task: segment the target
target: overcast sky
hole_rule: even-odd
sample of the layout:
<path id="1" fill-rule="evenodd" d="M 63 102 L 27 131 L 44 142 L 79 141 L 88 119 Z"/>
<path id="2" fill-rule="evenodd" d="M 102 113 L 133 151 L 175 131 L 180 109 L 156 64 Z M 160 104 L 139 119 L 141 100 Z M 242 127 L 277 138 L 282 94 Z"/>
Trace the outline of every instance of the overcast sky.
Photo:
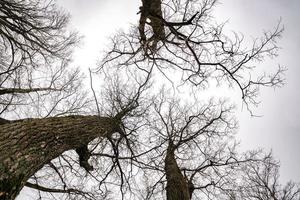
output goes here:
<path id="1" fill-rule="evenodd" d="M 240 124 L 240 129 L 237 137 L 241 139 L 243 149 L 250 149 L 261 147 L 267 151 L 272 149 L 276 158 L 280 159 L 281 163 L 281 178 L 284 182 L 291 179 L 300 182 L 300 108 L 297 106 L 300 101 L 300 80 L 298 77 L 300 73 L 300 67 L 298 66 L 300 55 L 300 0 L 222 0 L 215 10 L 217 19 L 221 21 L 229 20 L 227 27 L 228 29 L 238 31 L 243 33 L 247 36 L 258 36 L 262 34 L 264 30 L 272 29 L 281 17 L 285 30 L 280 45 L 282 49 L 280 52 L 280 57 L 274 61 L 266 61 L 265 66 L 271 68 L 269 65 L 280 64 L 288 68 L 286 75 L 286 84 L 283 88 L 274 90 L 270 89 L 262 90 L 261 95 L 262 102 L 256 112 L 264 116 L 259 118 L 251 118 L 248 112 L 244 110 L 238 110 L 237 113 Z M 101 53 L 108 41 L 107 39 L 119 29 L 125 30 L 130 27 L 130 23 L 137 23 L 138 18 L 137 14 L 140 0 L 57 0 L 71 15 L 71 20 L 72 26 L 78 30 L 84 37 L 81 47 L 75 51 L 73 65 L 80 66 L 84 71 L 91 67 L 95 67 L 97 61 L 101 57 Z"/>
<path id="2" fill-rule="evenodd" d="M 282 48 L 280 55 L 274 62 L 265 62 L 266 67 L 271 67 L 267 65 L 273 65 L 278 63 L 288 68 L 286 75 L 286 84 L 283 88 L 274 90 L 270 89 L 261 90 L 262 102 L 258 110 L 264 116 L 260 118 L 249 118 L 246 112 L 240 113 L 240 128 L 239 135 L 242 141 L 242 146 L 248 149 L 256 147 L 262 147 L 267 150 L 272 148 L 275 155 L 281 162 L 281 170 L 282 180 L 286 181 L 290 179 L 300 182 L 300 110 L 299 106 L 300 100 L 300 77 L 299 79 L 300 69 L 298 59 L 300 56 L 300 0 L 254 0 L 250 1 L 244 0 L 224 0 L 217 10 L 220 18 L 229 19 L 228 26 L 234 30 L 240 31 L 248 35 L 256 35 L 262 33 L 263 30 L 270 29 L 275 25 L 281 16 L 285 29 L 282 39 L 279 44 Z"/>

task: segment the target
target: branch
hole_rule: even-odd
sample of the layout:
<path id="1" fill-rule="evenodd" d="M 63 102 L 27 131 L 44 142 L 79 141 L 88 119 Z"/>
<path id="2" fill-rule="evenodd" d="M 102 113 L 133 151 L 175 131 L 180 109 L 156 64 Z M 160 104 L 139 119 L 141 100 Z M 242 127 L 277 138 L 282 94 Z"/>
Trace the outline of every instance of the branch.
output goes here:
<path id="1" fill-rule="evenodd" d="M 27 187 L 41 191 L 45 192 L 56 193 L 74 193 L 78 194 L 79 193 L 83 193 L 82 191 L 71 188 L 67 189 L 62 189 L 48 188 L 37 184 L 29 183 L 31 182 L 26 182 L 25 185 Z"/>
<path id="2" fill-rule="evenodd" d="M 48 87 L 50 88 L 8 88 L 0 89 L 0 97 L 1 95 L 10 94 L 17 94 L 15 93 L 23 94 L 35 92 L 48 91 L 61 91 L 61 89 L 52 88 Z"/>

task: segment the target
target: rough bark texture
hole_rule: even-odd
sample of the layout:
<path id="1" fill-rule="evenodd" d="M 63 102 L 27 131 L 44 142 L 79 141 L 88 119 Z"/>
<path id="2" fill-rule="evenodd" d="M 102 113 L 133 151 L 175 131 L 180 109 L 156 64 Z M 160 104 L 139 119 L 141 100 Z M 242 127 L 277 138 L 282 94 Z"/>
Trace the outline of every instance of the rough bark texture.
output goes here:
<path id="1" fill-rule="evenodd" d="M 18 194 L 28 179 L 48 162 L 57 157 L 67 150 L 78 148 L 94 139 L 98 137 L 105 137 L 115 132 L 117 126 L 114 119 L 95 116 L 70 116 L 64 117 L 38 119 L 29 119 L 10 122 L 0 125 L 0 199 L 7 200 L 15 199 Z"/>
<path id="2" fill-rule="evenodd" d="M 190 200 L 190 197 L 188 183 L 187 179 L 183 176 L 179 168 L 175 158 L 175 154 L 174 153 L 175 149 L 173 144 L 169 144 L 167 151 L 167 154 L 165 160 L 165 170 L 167 182 L 166 193 L 167 191 L 167 200 Z"/>
<path id="3" fill-rule="evenodd" d="M 163 40 L 165 37 L 164 25 L 162 19 L 161 21 L 162 15 L 161 4 L 161 0 L 142 0 L 141 14 L 139 24 L 139 31 L 141 39 L 144 44 L 151 41 L 153 41 L 150 47 L 153 51 L 155 51 L 157 46 L 158 41 Z M 148 42 L 147 40 L 145 32 L 145 24 L 147 23 L 147 19 L 151 20 L 150 21 L 149 24 L 152 28 L 153 32 L 153 34 L 152 38 Z"/>

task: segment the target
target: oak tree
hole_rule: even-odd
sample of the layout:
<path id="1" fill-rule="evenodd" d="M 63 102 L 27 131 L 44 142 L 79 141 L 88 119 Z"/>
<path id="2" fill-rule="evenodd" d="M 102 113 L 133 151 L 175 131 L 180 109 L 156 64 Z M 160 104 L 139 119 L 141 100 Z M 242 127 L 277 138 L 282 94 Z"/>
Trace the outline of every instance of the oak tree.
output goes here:
<path id="1" fill-rule="evenodd" d="M 278 182 L 278 164 L 271 154 L 266 154 L 258 150 L 240 153 L 233 134 L 237 131 L 237 123 L 233 116 L 234 107 L 224 100 L 210 100 L 206 103 L 199 103 L 197 91 L 207 89 L 208 83 L 233 87 L 239 91 L 242 100 L 252 115 L 252 105 L 257 105 L 258 90 L 262 87 L 277 87 L 282 85 L 284 68 L 280 67 L 272 74 L 267 72 L 259 73 L 257 64 L 266 57 L 275 57 L 278 52 L 277 40 L 281 37 L 283 29 L 280 23 L 271 31 L 265 32 L 263 37 L 254 40 L 252 45 L 244 44 L 244 36 L 236 33 L 232 36 L 226 36 L 223 24 L 216 24 L 212 16 L 216 0 L 193 1 L 189 0 L 142 0 L 139 11 L 140 20 L 130 31 L 117 33 L 112 39 L 111 45 L 96 69 L 90 71 L 92 98 L 88 98 L 80 87 L 82 78 L 77 70 L 72 70 L 68 65 L 73 47 L 78 41 L 78 34 L 68 31 L 67 26 L 69 17 L 51 1 L 28 0 L 2 0 L 0 4 L 0 54 L 0 101 L 1 105 L 0 136 L 0 199 L 15 199 L 24 186 L 38 192 L 36 198 L 83 199 L 166 199 L 170 200 L 207 199 L 285 199 L 294 200 L 299 199 L 299 187 L 292 182 L 283 187 Z M 181 87 L 194 92 L 190 99 L 186 102 L 165 86 L 160 90 L 163 77 L 172 88 Z M 95 90 L 92 78 L 100 75 L 106 82 L 100 96 Z M 172 78 L 174 74 L 180 74 L 179 78 Z"/>

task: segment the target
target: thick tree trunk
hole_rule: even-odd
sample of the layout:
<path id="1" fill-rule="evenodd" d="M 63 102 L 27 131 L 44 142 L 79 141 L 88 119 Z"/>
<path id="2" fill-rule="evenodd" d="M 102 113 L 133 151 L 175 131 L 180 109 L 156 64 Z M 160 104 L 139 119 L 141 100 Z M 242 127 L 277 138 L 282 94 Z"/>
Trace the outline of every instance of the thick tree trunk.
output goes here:
<path id="1" fill-rule="evenodd" d="M 144 45 L 148 42 L 146 37 L 145 30 L 145 26 L 147 22 L 147 18 L 151 22 L 149 23 L 152 28 L 153 34 L 151 37 L 151 41 L 153 41 L 150 47 L 153 51 L 156 51 L 158 41 L 166 39 L 165 38 L 165 34 L 164 25 L 162 19 L 162 17 L 161 0 L 142 0 L 141 14 L 139 22 L 139 31 L 141 39 L 141 40 L 144 44 L 142 45 Z"/>
<path id="2" fill-rule="evenodd" d="M 167 150 L 167 154 L 165 160 L 165 170 L 167 182 L 166 192 L 167 194 L 167 200 L 190 200 L 190 197 L 188 183 L 187 179 L 183 176 L 180 170 L 176 161 L 174 151 L 175 151 L 174 144 L 170 143 Z"/>
<path id="3" fill-rule="evenodd" d="M 96 116 L 70 116 L 66 117 L 62 117 L 39 119 L 29 119 L 9 122 L 0 126 L 0 199 L 7 200 L 15 199 L 18 194 L 28 179 L 48 162 L 57 157 L 67 150 L 78 148 L 83 145 L 98 137 L 105 137 L 115 132 L 117 126 L 113 119 Z"/>

